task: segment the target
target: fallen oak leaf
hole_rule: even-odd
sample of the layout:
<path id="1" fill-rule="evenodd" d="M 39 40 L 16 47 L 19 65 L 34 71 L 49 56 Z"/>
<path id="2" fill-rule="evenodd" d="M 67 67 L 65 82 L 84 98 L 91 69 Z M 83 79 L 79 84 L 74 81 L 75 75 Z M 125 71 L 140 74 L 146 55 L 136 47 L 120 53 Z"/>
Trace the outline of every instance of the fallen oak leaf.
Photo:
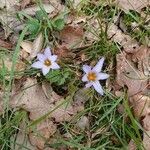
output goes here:
<path id="1" fill-rule="evenodd" d="M 43 120 L 45 123 L 45 119 L 54 119 L 55 121 L 56 122 L 69 121 L 71 120 L 73 116 L 77 114 L 77 112 L 81 111 L 81 106 L 75 107 L 74 108 L 74 103 L 66 103 L 67 101 L 59 97 L 57 100 L 53 100 L 53 97 L 50 98 L 52 99 L 47 98 L 47 97 L 44 92 L 43 93 L 42 86 L 39 84 L 38 84 L 36 79 L 28 78 L 24 84 L 21 89 L 14 94 L 13 95 L 11 98 L 10 103 L 10 107 L 13 108 L 21 108 L 29 112 L 29 119 L 33 121 L 32 126 L 35 125 L 39 124 L 39 126 L 43 126 Z M 46 134 L 45 139 L 48 140 L 48 137 L 51 136 L 52 132 L 53 131 L 47 131 L 48 127 L 47 125 L 44 129 L 38 128 L 42 135 L 45 135 L 46 132 Z M 44 140 L 39 140 L 42 138 L 38 138 L 34 140 L 32 135 L 31 135 L 34 143 L 36 146 L 41 148 L 44 149 L 43 145 L 44 147 L 45 142 L 42 141 Z M 48 122 L 51 123 L 53 122 Z"/>
<path id="2" fill-rule="evenodd" d="M 141 9 L 148 6 L 150 4 L 149 0 L 116 0 L 115 3 L 119 5 L 118 6 L 124 10 L 126 12 L 130 11 L 128 10 L 133 10 L 139 12 L 141 12 Z"/>
<path id="3" fill-rule="evenodd" d="M 138 69 L 144 73 L 146 75 L 144 76 L 149 76 L 150 74 L 150 48 L 144 46 L 140 46 L 137 52 L 133 54 L 135 55 L 132 56 L 132 60 L 136 63 L 138 64 Z"/>
<path id="4" fill-rule="evenodd" d="M 30 141 L 32 145 L 36 145 L 37 148 L 43 150 L 41 149 L 45 149 L 45 142 L 48 142 L 49 138 L 56 132 L 57 128 L 57 126 L 51 121 L 47 119 L 47 120 L 44 121 L 38 124 L 37 123 L 37 128 L 35 129 L 36 131 L 30 133 L 29 136 Z"/>
<path id="5" fill-rule="evenodd" d="M 36 39 L 33 41 L 33 45 L 32 50 L 30 54 L 30 58 L 32 59 L 36 57 L 39 52 L 41 51 L 43 44 L 44 38 L 42 33 L 39 33 Z"/>
<path id="6" fill-rule="evenodd" d="M 129 96 L 132 96 L 137 94 L 141 92 L 142 93 L 144 93 L 146 90 L 148 83 L 148 79 L 144 74 L 134 67 L 134 65 L 131 61 L 127 59 L 127 55 L 124 53 L 120 54 L 118 54 L 117 57 L 117 76 L 116 80 L 119 85 L 123 87 L 123 86 L 127 86 L 128 88 L 128 92 Z"/>
<path id="7" fill-rule="evenodd" d="M 0 39 L 0 47 L 3 47 L 7 49 L 10 49 L 14 46 L 10 43 Z"/>
<path id="8" fill-rule="evenodd" d="M 150 148 L 150 131 L 146 131 L 145 133 L 144 131 L 143 138 L 143 143 L 145 150 L 149 150 Z"/>
<path id="9" fill-rule="evenodd" d="M 76 54 L 71 52 L 65 45 L 58 45 L 58 46 L 54 48 L 54 51 L 56 55 L 60 58 L 75 58 Z"/>
<path id="10" fill-rule="evenodd" d="M 150 98 L 147 96 L 140 94 L 136 94 L 138 95 L 135 95 L 131 97 L 130 98 L 130 102 L 134 112 L 134 115 L 139 118 L 144 117 L 148 114 L 150 113 L 150 106 L 149 108 L 150 104 Z"/>
<path id="11" fill-rule="evenodd" d="M 82 27 L 78 25 L 74 26 L 69 25 L 65 27 L 64 28 L 64 29 L 60 31 L 60 40 L 62 41 L 63 45 L 67 46 L 65 47 L 69 49 L 74 48 L 78 48 L 82 46 L 83 45 L 82 41 L 83 43 L 83 33 L 84 35 L 83 29 Z"/>
<path id="12" fill-rule="evenodd" d="M 124 34 L 118 27 L 119 26 L 116 26 L 113 22 L 108 28 L 107 32 L 108 38 L 109 39 L 113 40 L 114 42 L 118 43 L 123 47 L 125 52 L 130 53 L 134 53 L 138 51 L 139 45 L 136 40 L 132 39 L 129 35 Z"/>
<path id="13" fill-rule="evenodd" d="M 38 53 L 42 50 L 43 42 L 44 42 L 44 38 L 42 33 L 39 33 L 35 40 L 33 42 L 27 41 L 22 41 L 20 45 L 22 48 L 20 55 L 21 57 L 27 59 L 31 60 L 36 57 Z"/>
<path id="14" fill-rule="evenodd" d="M 24 9 L 29 3 L 30 5 L 31 0 L 22 0 L 20 4 L 21 4 L 21 8 Z"/>

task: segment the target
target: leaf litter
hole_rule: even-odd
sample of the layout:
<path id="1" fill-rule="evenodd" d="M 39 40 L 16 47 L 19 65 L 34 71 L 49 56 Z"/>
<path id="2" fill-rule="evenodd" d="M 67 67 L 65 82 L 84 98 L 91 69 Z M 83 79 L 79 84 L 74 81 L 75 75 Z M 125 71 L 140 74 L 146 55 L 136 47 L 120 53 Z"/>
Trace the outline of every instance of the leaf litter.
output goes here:
<path id="1" fill-rule="evenodd" d="M 45 82 L 39 83 L 34 77 L 27 77 L 24 81 L 13 86 L 12 93 L 9 104 L 10 108 L 15 109 L 23 109 L 29 113 L 29 120 L 34 122 L 41 117 L 51 112 L 47 117 L 36 125 L 34 129 L 30 129 L 27 134 L 28 144 L 36 149 L 52 149 L 47 147 L 46 146 L 46 142 L 56 141 L 55 136 L 59 136 L 65 138 L 57 131 L 59 130 L 58 125 L 64 122 L 71 122 L 78 113 L 85 109 L 84 106 L 89 97 L 87 97 L 83 89 L 78 90 L 74 95 L 73 100 L 69 101 L 66 104 L 67 97 L 61 96 L 56 93 L 50 83 Z M 150 111 L 149 86 L 150 64 L 150 50 L 148 46 L 144 46 L 132 37 L 121 30 L 115 22 L 110 23 L 107 32 L 108 40 L 116 43 L 121 46 L 120 53 L 116 55 L 116 83 L 118 84 L 119 90 L 114 92 L 122 94 L 122 88 L 127 88 L 127 92 L 130 104 L 133 109 L 134 115 L 141 120 L 141 124 L 145 131 L 143 133 L 143 143 L 146 149 L 150 150 L 150 137 Z M 67 25 L 59 32 L 58 37 L 60 43 L 54 48 L 54 52 L 61 58 L 68 58 L 66 57 L 75 58 L 77 53 L 73 49 L 78 49 L 86 47 L 99 40 L 99 38 L 87 29 L 91 29 L 96 33 L 100 32 L 100 24 L 96 18 L 89 18 L 89 16 L 79 16 L 73 15 L 72 18 L 67 17 Z M 26 1 L 22 0 L 20 4 L 16 0 L 11 0 L 12 2 L 6 0 L 6 2 L 0 0 L 0 7 L 3 11 L 0 10 L 1 15 L 0 20 L 5 31 L 5 39 L 14 32 L 10 29 L 14 29 L 21 24 L 16 19 L 17 6 L 21 6 L 24 12 L 29 15 L 34 16 L 36 12 L 41 9 L 36 5 L 30 5 L 31 1 L 30 0 Z M 26 65 L 22 59 L 22 58 L 28 61 L 32 61 L 36 57 L 37 53 L 41 52 L 44 44 L 44 36 L 40 32 L 37 37 L 32 42 L 27 40 L 21 42 L 22 49 L 20 52 L 21 59 L 18 60 L 15 70 L 18 71 L 25 71 Z M 127 13 L 130 10 L 134 10 L 141 13 L 141 10 L 149 4 L 148 1 L 141 1 L 129 0 L 128 2 L 123 0 L 118 0 L 114 2 Z M 53 17 L 53 12 L 56 16 L 65 7 L 58 1 L 53 1 L 49 4 L 44 4 L 43 6 L 45 10 L 49 15 L 49 17 Z M 75 124 L 83 131 L 89 128 L 90 124 L 88 116 L 82 116 Z M 12 62 L 11 58 L 7 58 L 0 63 L 0 67 L 3 67 L 3 62 L 9 71 L 11 71 Z M 0 39 L 1 46 L 7 49 L 12 49 L 12 44 Z M 18 131 L 17 138 L 18 143 L 23 137 L 24 132 Z M 132 139 L 129 144 L 130 149 L 135 149 L 136 147 Z M 3 94 L 0 92 L 0 101 L 1 99 L 0 111 L 3 112 L 3 102 L 1 98 Z M 75 1 L 74 8 L 80 8 L 80 1 Z M 100 131 L 92 134 L 93 138 L 102 130 L 101 128 Z M 20 126 L 20 130 L 24 131 L 24 127 Z M 22 76 L 18 78 L 16 76 L 16 80 L 22 78 Z M 102 28 L 106 27 L 104 22 Z M 92 3 L 96 4 L 98 3 L 93 1 Z M 85 22 L 88 28 L 85 28 Z M 7 15 L 11 13 L 11 16 Z M 122 114 L 124 111 L 120 111 Z M 6 24 L 9 28 L 5 26 Z"/>

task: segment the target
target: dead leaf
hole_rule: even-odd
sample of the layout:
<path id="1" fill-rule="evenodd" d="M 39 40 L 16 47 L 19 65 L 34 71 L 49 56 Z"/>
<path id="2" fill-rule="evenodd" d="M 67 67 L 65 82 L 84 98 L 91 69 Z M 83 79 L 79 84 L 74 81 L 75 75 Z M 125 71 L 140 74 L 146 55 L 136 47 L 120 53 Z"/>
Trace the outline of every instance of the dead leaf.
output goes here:
<path id="1" fill-rule="evenodd" d="M 117 79 L 116 79 L 118 84 L 123 87 L 123 86 L 127 86 L 128 88 L 128 92 L 129 96 L 133 95 L 132 96 L 137 94 L 141 92 L 144 93 L 148 84 L 148 78 L 141 72 L 136 68 L 135 69 L 133 62 L 132 64 L 131 60 L 127 59 L 127 55 L 124 53 L 120 54 L 118 54 L 117 57 Z"/>
<path id="2" fill-rule="evenodd" d="M 130 98 L 131 107 L 132 106 L 134 111 L 134 115 L 139 118 L 143 116 L 143 117 L 147 115 L 149 112 L 150 114 L 150 106 L 149 108 L 150 104 L 150 98 L 147 96 L 139 94 L 136 95 L 134 95 L 134 96 Z"/>
<path id="3" fill-rule="evenodd" d="M 20 56 L 25 59 L 31 60 L 36 57 L 38 53 L 42 50 L 43 42 L 44 42 L 44 38 L 42 33 L 39 33 L 39 34 L 35 39 L 33 42 L 27 41 L 22 41 L 21 44 L 22 49 L 20 53 Z"/>
<path id="4" fill-rule="evenodd" d="M 51 121 L 47 119 L 47 120 L 42 122 L 37 125 L 36 131 L 33 132 L 35 133 L 30 133 L 29 135 L 30 141 L 32 145 L 36 145 L 37 148 L 42 150 L 45 149 L 45 144 L 46 140 L 48 143 L 49 138 L 56 132 L 57 126 Z"/>
<path id="5" fill-rule="evenodd" d="M 9 42 L 9 43 L 5 41 L 0 39 L 0 47 L 3 47 L 7 49 L 11 49 L 13 45 Z"/>
<path id="6" fill-rule="evenodd" d="M 55 93 L 52 88 L 50 84 L 46 82 L 44 82 L 43 81 L 42 86 L 43 91 L 46 96 L 50 101 L 50 103 L 53 103 L 61 99 L 62 97 Z"/>
<path id="7" fill-rule="evenodd" d="M 10 103 L 10 107 L 13 108 L 21 108 L 28 112 L 29 112 L 29 119 L 31 120 L 35 120 L 50 112 L 51 112 L 49 116 L 45 119 L 49 119 L 47 123 L 46 120 L 42 120 L 37 126 L 37 131 L 39 131 L 43 137 L 44 138 L 39 137 L 35 137 L 33 133 L 30 134 L 30 138 L 33 144 L 42 149 L 44 149 L 45 140 L 48 140 L 50 136 L 52 136 L 56 130 L 56 126 L 51 122 L 51 119 L 54 119 L 56 123 L 57 122 L 70 121 L 77 112 L 81 111 L 81 106 L 83 111 L 84 106 L 83 104 L 79 106 L 77 103 L 73 102 L 69 102 L 59 96 L 56 93 L 55 94 L 47 83 L 44 83 L 43 86 L 37 83 L 37 80 L 32 78 L 27 78 L 26 82 L 23 85 L 19 90 L 20 91 L 15 91 L 16 87 L 13 91 L 13 95 L 11 98 Z M 55 110 L 53 110 L 57 107 L 59 107 Z M 49 97 L 50 95 L 51 92 L 51 97 Z"/>
<path id="8" fill-rule="evenodd" d="M 146 131 L 150 131 L 150 109 L 149 107 L 149 112 L 142 121 L 143 123 L 143 127 Z M 149 103 L 149 105 L 150 105 L 150 104 Z"/>
<path id="9" fill-rule="evenodd" d="M 118 28 L 113 22 L 108 28 L 107 32 L 108 38 L 112 40 L 117 43 L 118 43 L 123 47 L 125 52 L 130 53 L 134 53 L 138 51 L 139 46 L 137 42 L 138 41 L 136 41 L 130 37 L 131 36 L 125 34 L 119 29 Z"/>
<path id="10" fill-rule="evenodd" d="M 150 3 L 150 1 L 148 0 L 116 0 L 116 2 L 120 8 L 121 8 L 126 12 L 130 11 L 128 10 L 133 10 L 139 12 L 140 12 L 142 8 L 147 7 Z"/>
<path id="11" fill-rule="evenodd" d="M 29 3 L 30 5 L 31 0 L 22 0 L 21 3 L 21 8 L 24 9 Z"/>
<path id="12" fill-rule="evenodd" d="M 149 76 L 150 74 L 150 48 L 144 46 L 140 46 L 142 47 L 139 47 L 138 51 L 133 55 L 132 60 L 136 63 L 138 63 L 138 68 L 140 71 L 144 71 L 142 72 L 147 76 Z"/>
<path id="13" fill-rule="evenodd" d="M 77 125 L 80 129 L 85 130 L 87 128 L 88 130 L 89 126 L 89 120 L 86 116 L 82 116 L 80 119 L 79 121 L 78 119 Z"/>
<path id="14" fill-rule="evenodd" d="M 83 38 L 83 33 L 84 35 L 83 28 L 80 26 L 68 26 L 70 25 L 66 26 L 61 32 L 60 30 L 60 39 L 62 42 L 66 47 L 66 48 L 70 49 L 71 48 L 77 48 L 81 47 L 83 43 L 82 44 L 83 40 L 82 42 Z"/>
<path id="15" fill-rule="evenodd" d="M 131 139 L 128 145 L 128 150 L 137 150 L 137 148 L 135 142 L 132 140 Z"/>
<path id="16" fill-rule="evenodd" d="M 26 127 L 24 122 L 21 122 L 20 126 L 19 127 L 19 133 L 18 131 L 17 135 L 13 135 L 11 138 L 11 146 L 10 144 L 11 149 L 16 150 L 23 150 L 30 149 L 35 150 L 36 147 L 32 145 L 31 144 L 29 140 L 29 138 L 27 134 L 26 132 L 25 134 L 26 130 L 25 132 Z M 15 144 L 12 142 L 15 141 Z"/>
<path id="17" fill-rule="evenodd" d="M 32 50 L 30 54 L 31 59 L 35 58 L 37 55 L 41 50 L 43 45 L 44 38 L 42 33 L 39 33 L 39 34 L 35 40 L 34 39 Z"/>
<path id="18" fill-rule="evenodd" d="M 50 4 L 43 4 L 43 7 L 47 14 L 48 13 L 49 14 L 54 12 L 55 11 L 61 10 L 61 8 L 62 8 L 60 3 L 56 2 L 54 3 L 52 4 L 54 5 Z M 27 14 L 32 16 L 36 14 L 37 11 L 40 11 L 40 7 L 36 5 L 34 6 L 32 6 L 24 9 L 23 12 Z"/>
<path id="19" fill-rule="evenodd" d="M 65 45 L 58 45 L 57 48 L 56 46 L 54 50 L 56 55 L 58 55 L 59 58 L 75 58 L 76 54 L 71 52 Z"/>
<path id="20" fill-rule="evenodd" d="M 144 132 L 143 137 L 143 143 L 145 150 L 149 150 L 150 148 L 150 131 L 146 131 L 148 132 Z"/>
<path id="21" fill-rule="evenodd" d="M 32 42 L 28 41 L 22 41 L 20 45 L 23 49 L 25 51 L 28 53 L 31 53 L 33 45 Z"/>
<path id="22" fill-rule="evenodd" d="M 19 3 L 17 0 L 0 0 L 0 15 L 1 13 L 0 18 L 0 22 L 2 23 L 3 27 L 3 28 L 5 31 L 5 38 L 7 38 L 12 32 L 16 27 L 17 26 L 20 24 L 21 24 L 20 21 L 19 22 L 16 16 L 16 10 L 15 6 L 20 4 Z"/>
<path id="23" fill-rule="evenodd" d="M 13 62 L 12 61 L 10 57 L 11 56 L 6 56 L 3 58 L 2 59 L 0 62 L 0 68 L 3 68 L 3 62 L 4 64 L 4 65 L 7 69 L 8 72 L 7 73 L 11 71 Z M 15 66 L 15 72 L 17 73 L 25 70 L 26 66 L 26 65 L 23 61 L 19 60 L 17 60 L 17 62 Z M 16 79 L 20 79 L 22 76 L 21 75 L 17 75 L 16 73 L 15 77 Z M 6 79 L 10 79 L 8 78 L 10 77 L 8 73 L 6 76 Z"/>

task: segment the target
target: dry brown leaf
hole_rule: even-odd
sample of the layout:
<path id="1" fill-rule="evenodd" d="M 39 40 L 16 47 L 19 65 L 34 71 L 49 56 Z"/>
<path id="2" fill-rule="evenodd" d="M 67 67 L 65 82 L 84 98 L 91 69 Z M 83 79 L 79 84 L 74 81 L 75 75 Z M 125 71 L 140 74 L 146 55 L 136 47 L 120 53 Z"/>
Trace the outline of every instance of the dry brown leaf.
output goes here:
<path id="1" fill-rule="evenodd" d="M 136 63 L 138 64 L 138 68 L 140 71 L 144 71 L 142 72 L 147 76 L 149 76 L 150 74 L 150 48 L 144 46 L 140 46 L 142 47 L 139 47 L 138 51 L 133 55 L 132 60 Z"/>
<path id="2" fill-rule="evenodd" d="M 29 116 L 31 120 L 34 120 L 42 116 L 48 112 L 52 109 L 53 105 L 50 105 L 51 102 L 47 99 L 43 91 L 41 86 L 37 83 L 36 79 L 28 78 L 27 77 L 27 81 L 24 84 L 22 88 L 22 91 L 18 91 L 19 93 L 13 96 L 10 102 L 10 106 L 14 108 L 17 107 L 25 109 L 28 112 L 30 112 L 30 116 Z M 26 90 L 23 90 L 24 89 Z"/>
<path id="3" fill-rule="evenodd" d="M 126 12 L 130 11 L 128 10 L 133 10 L 139 12 L 141 11 L 141 9 L 149 5 L 150 3 L 150 1 L 148 0 L 116 0 L 116 2 L 118 5 L 120 7 Z"/>
<path id="4" fill-rule="evenodd" d="M 41 51 L 43 44 L 44 38 L 42 33 L 39 33 L 39 34 L 35 40 L 33 41 L 33 45 L 32 50 L 30 54 L 31 59 L 35 58 L 40 51 Z"/>
<path id="5" fill-rule="evenodd" d="M 146 116 L 149 112 L 150 114 L 150 106 L 149 108 L 150 104 L 150 98 L 147 96 L 139 94 L 135 95 L 134 96 L 130 98 L 131 106 L 132 106 L 134 111 L 134 115 L 138 117 L 139 118 L 143 116 Z"/>
<path id="6" fill-rule="evenodd" d="M 146 131 L 150 131 L 150 109 L 149 107 L 149 112 L 142 121 L 143 125 L 143 127 Z M 150 105 L 150 104 L 149 103 L 149 105 Z"/>
<path id="7" fill-rule="evenodd" d="M 21 8 L 24 9 L 29 3 L 30 5 L 31 0 L 22 0 L 21 3 Z"/>
<path id="8" fill-rule="evenodd" d="M 148 132 L 144 132 L 143 137 L 143 143 L 145 150 L 150 150 L 150 131 L 146 131 Z"/>
<path id="9" fill-rule="evenodd" d="M 22 41 L 20 45 L 23 49 L 25 51 L 28 53 L 31 53 L 33 45 L 32 42 L 28 41 Z"/>
<path id="10" fill-rule="evenodd" d="M 8 56 L 6 57 L 0 61 L 0 68 L 3 68 L 3 64 L 4 62 L 4 66 L 8 69 L 7 70 L 9 73 L 11 71 L 13 62 L 12 61 L 10 57 Z M 15 72 L 17 72 L 24 71 L 26 67 L 26 65 L 23 61 L 19 60 L 17 60 L 17 62 L 15 66 Z M 15 76 L 16 79 L 20 79 L 21 77 L 21 75 L 16 76 L 18 75 Z M 10 76 L 8 75 L 10 74 L 6 75 L 6 79 L 9 79 Z"/>
<path id="11" fill-rule="evenodd" d="M 61 10 L 62 9 L 62 5 L 60 3 L 56 2 L 54 3 L 52 4 L 54 5 L 50 4 L 43 4 L 43 7 L 45 11 L 49 14 L 54 12 L 55 11 Z M 29 15 L 33 15 L 32 16 L 36 14 L 37 11 L 40 11 L 40 7 L 36 5 L 34 6 L 33 6 L 26 8 L 22 11 L 25 11 L 23 12 Z"/>
<path id="12" fill-rule="evenodd" d="M 39 34 L 35 39 L 33 42 L 27 41 L 22 41 L 20 45 L 22 48 L 21 53 L 20 51 L 20 56 L 25 59 L 31 60 L 36 57 L 38 53 L 42 50 L 43 42 L 44 42 L 44 38 L 42 33 L 39 33 Z"/>
<path id="13" fill-rule="evenodd" d="M 36 129 L 39 134 L 41 134 L 41 136 L 36 136 L 36 138 L 32 132 L 30 135 L 30 139 L 32 144 L 36 145 L 39 149 L 44 149 L 44 145 L 45 143 L 49 138 L 56 131 L 56 127 L 51 120 L 52 118 L 56 121 L 54 122 L 70 121 L 74 115 L 76 115 L 78 111 L 80 111 L 84 109 L 83 104 L 79 105 L 78 106 L 76 101 L 71 103 L 67 102 L 55 93 L 54 92 L 48 83 L 43 83 L 43 85 L 38 84 L 36 79 L 28 78 L 27 79 L 23 86 L 17 91 L 13 90 L 13 95 L 10 101 L 10 107 L 13 108 L 22 108 L 28 112 L 29 112 L 29 116 L 30 120 L 35 120 L 50 112 L 52 113 L 45 119 L 49 119 L 47 121 L 45 120 L 42 121 L 38 124 Z M 57 107 L 59 107 L 55 110 L 53 110 Z M 43 136 L 43 138 L 40 137 Z"/>
<path id="14" fill-rule="evenodd" d="M 3 28 L 5 31 L 5 38 L 7 38 L 10 34 L 16 27 L 17 26 L 20 24 L 21 24 L 20 21 L 19 22 L 16 16 L 16 11 L 15 6 L 20 4 L 19 3 L 17 0 L 0 0 L 0 22 L 2 23 L 3 27 Z"/>
<path id="15" fill-rule="evenodd" d="M 37 148 L 41 150 L 44 150 L 42 149 L 46 150 L 45 149 L 45 142 L 48 141 L 49 138 L 56 132 L 57 126 L 51 121 L 47 119 L 47 120 L 42 122 L 38 124 L 36 129 L 35 133 L 30 133 L 29 135 L 30 141 L 32 145 L 36 145 Z"/>
<path id="16" fill-rule="evenodd" d="M 31 145 L 30 140 L 29 142 L 29 138 L 27 134 L 26 132 L 25 134 L 25 131 L 26 127 L 24 122 L 22 122 L 20 123 L 19 132 L 18 131 L 17 135 L 15 135 L 11 136 L 11 141 L 16 141 L 15 142 L 15 144 L 12 142 L 11 143 L 10 147 L 12 148 L 10 149 L 17 150 L 24 150 L 29 149 L 34 150 L 37 148 L 35 146 Z"/>
<path id="17" fill-rule="evenodd" d="M 3 40 L 0 39 L 0 47 L 3 47 L 7 49 L 11 49 L 13 45 L 9 42 L 7 42 Z"/>
<path id="18" fill-rule="evenodd" d="M 118 43 L 124 48 L 125 52 L 130 53 L 134 53 L 138 51 L 138 47 L 139 47 L 138 43 L 128 35 L 124 34 L 113 22 L 108 28 L 107 32 L 108 38 L 112 40 L 117 43 Z"/>
<path id="19" fill-rule="evenodd" d="M 137 94 L 141 92 L 144 93 L 147 87 L 148 83 L 148 78 L 141 72 L 135 68 L 133 63 L 128 59 L 127 60 L 127 55 L 124 53 L 120 54 L 118 54 L 117 57 L 117 79 L 116 79 L 118 84 L 123 87 L 123 86 L 127 86 L 128 88 L 128 92 L 129 96 L 132 96 Z"/>
<path id="20" fill-rule="evenodd" d="M 128 150 L 137 150 L 137 148 L 135 142 L 132 140 L 131 139 L 128 145 Z"/>
<path id="21" fill-rule="evenodd" d="M 47 98 L 49 99 L 50 103 L 53 103 L 61 99 L 62 97 L 55 93 L 52 88 L 50 84 L 46 82 L 43 82 L 42 85 L 42 89 Z"/>
<path id="22" fill-rule="evenodd" d="M 76 54 L 71 52 L 65 45 L 59 45 L 54 49 L 56 56 L 57 54 L 59 58 L 75 58 Z"/>
<path id="23" fill-rule="evenodd" d="M 79 121 L 78 119 L 77 125 L 80 129 L 85 130 L 87 128 L 88 130 L 89 126 L 89 120 L 86 116 L 82 116 L 80 119 Z"/>
<path id="24" fill-rule="evenodd" d="M 66 26 L 60 33 L 60 38 L 62 42 L 68 49 L 73 48 L 78 48 L 82 46 L 84 44 L 82 43 L 83 37 L 83 33 L 84 35 L 83 28 L 80 26 Z"/>

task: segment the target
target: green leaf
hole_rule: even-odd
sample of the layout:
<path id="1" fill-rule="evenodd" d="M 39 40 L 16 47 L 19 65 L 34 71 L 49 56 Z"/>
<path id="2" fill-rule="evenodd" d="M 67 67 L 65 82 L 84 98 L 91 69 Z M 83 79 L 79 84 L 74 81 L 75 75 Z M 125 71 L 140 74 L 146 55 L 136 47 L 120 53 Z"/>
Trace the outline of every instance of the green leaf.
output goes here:
<path id="1" fill-rule="evenodd" d="M 54 20 L 52 23 L 53 27 L 57 30 L 62 30 L 64 28 L 65 24 L 65 23 L 64 19 L 59 19 L 61 18 Z"/>
<path id="2" fill-rule="evenodd" d="M 38 20 L 43 20 L 45 16 L 46 15 L 44 15 L 42 10 L 36 11 L 36 14 L 35 15 Z"/>
<path id="3" fill-rule="evenodd" d="M 41 25 L 40 24 L 38 20 L 34 19 L 35 20 L 29 20 L 27 24 L 29 27 L 29 32 L 32 34 L 37 34 L 39 30 Z"/>

